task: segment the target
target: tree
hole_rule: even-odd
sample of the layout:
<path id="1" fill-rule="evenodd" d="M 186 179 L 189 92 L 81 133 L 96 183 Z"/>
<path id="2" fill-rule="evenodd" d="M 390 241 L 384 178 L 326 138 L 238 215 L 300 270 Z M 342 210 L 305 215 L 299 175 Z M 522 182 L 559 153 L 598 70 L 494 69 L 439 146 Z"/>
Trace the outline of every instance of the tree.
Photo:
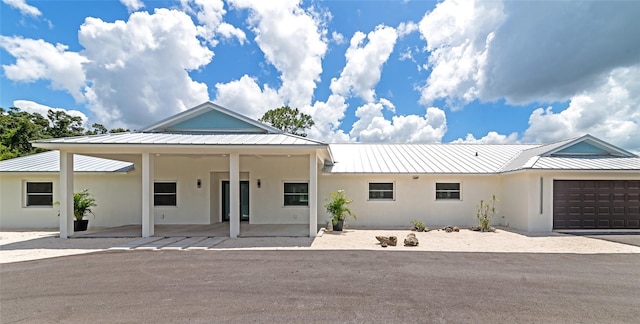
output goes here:
<path id="1" fill-rule="evenodd" d="M 7 110 L 0 107 L 0 160 L 8 159 L 34 153 L 44 151 L 40 149 L 34 149 L 30 142 L 32 140 L 51 137 L 46 133 L 49 126 L 49 121 L 41 115 L 36 113 L 30 113 L 22 111 L 18 108 L 12 107 Z"/>
<path id="2" fill-rule="evenodd" d="M 298 108 L 292 108 L 288 106 L 284 106 L 278 108 L 272 109 L 266 112 L 259 120 L 259 121 L 267 123 L 276 128 L 288 133 L 304 137 L 308 135 L 303 131 L 311 127 L 315 124 L 310 115 L 300 112 Z"/>
<path id="3" fill-rule="evenodd" d="M 84 134 L 84 130 L 82 118 L 76 116 L 72 116 L 60 110 L 58 111 L 48 110 L 47 116 L 50 121 L 50 126 L 48 130 L 48 134 L 55 138 L 75 136 L 79 136 Z"/>

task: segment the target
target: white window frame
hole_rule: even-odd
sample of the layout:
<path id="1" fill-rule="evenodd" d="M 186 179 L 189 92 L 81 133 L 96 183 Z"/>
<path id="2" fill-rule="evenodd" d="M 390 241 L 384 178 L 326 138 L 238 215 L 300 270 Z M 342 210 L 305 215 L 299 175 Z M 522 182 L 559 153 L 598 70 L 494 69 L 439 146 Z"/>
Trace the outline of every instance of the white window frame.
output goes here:
<path id="1" fill-rule="evenodd" d="M 53 194 L 54 190 L 54 185 L 53 181 L 41 180 L 31 181 L 33 180 L 25 180 L 24 185 L 23 196 L 24 202 L 23 206 L 26 208 L 52 208 L 54 204 Z M 51 193 L 28 193 L 28 183 L 51 183 Z M 29 196 L 51 196 L 51 205 L 29 205 Z"/>
<path id="2" fill-rule="evenodd" d="M 463 199 L 463 185 L 462 181 L 437 181 L 434 185 L 435 192 L 434 199 L 437 201 L 462 201 Z M 456 190 L 438 190 L 438 184 L 458 184 L 458 198 L 438 198 L 438 192 L 456 192 Z"/>
<path id="3" fill-rule="evenodd" d="M 174 208 L 178 207 L 178 190 L 179 192 L 178 185 L 178 181 L 172 180 L 155 180 L 154 183 L 153 204 L 154 208 Z M 176 201 L 175 205 L 156 205 L 155 201 L 155 197 L 158 195 L 163 195 L 167 196 L 171 195 L 175 195 L 176 199 L 174 200 Z M 160 193 L 156 192 L 155 187 L 156 183 L 171 183 L 175 184 L 175 192 L 173 193 Z"/>
<path id="4" fill-rule="evenodd" d="M 396 183 L 393 181 L 369 181 L 367 187 L 367 200 L 370 201 L 395 201 L 396 199 L 396 194 L 395 196 L 396 188 Z M 392 186 L 391 192 L 392 194 L 392 198 L 371 198 L 371 184 L 391 184 Z M 389 190 L 375 190 L 373 191 L 382 192 L 389 192 Z"/>
<path id="5" fill-rule="evenodd" d="M 284 180 L 286 181 L 282 181 L 282 196 L 281 194 L 282 200 L 282 207 L 287 208 L 309 208 L 309 181 L 291 180 Z M 286 204 L 286 201 L 285 196 L 290 195 L 304 196 L 305 194 L 303 193 L 288 193 L 284 190 L 287 184 L 306 184 L 307 186 L 307 191 L 306 193 L 307 198 L 306 205 L 290 205 Z"/>

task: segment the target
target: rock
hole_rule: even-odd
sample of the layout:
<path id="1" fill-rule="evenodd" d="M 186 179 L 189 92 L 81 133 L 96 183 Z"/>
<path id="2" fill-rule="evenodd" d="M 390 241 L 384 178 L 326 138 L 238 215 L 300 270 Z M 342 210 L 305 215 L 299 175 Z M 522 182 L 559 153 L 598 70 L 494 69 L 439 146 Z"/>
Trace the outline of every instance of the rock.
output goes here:
<path id="1" fill-rule="evenodd" d="M 387 243 L 383 242 L 381 242 L 381 247 L 386 248 L 387 247 Z"/>
<path id="2" fill-rule="evenodd" d="M 404 240 L 404 245 L 407 246 L 417 246 L 419 242 L 417 238 L 414 233 L 409 233 L 405 239 Z"/>
<path id="3" fill-rule="evenodd" d="M 395 236 L 388 236 L 390 237 L 382 236 L 376 236 L 376 238 L 381 244 L 383 243 L 387 245 L 394 246 L 398 245 L 397 244 L 397 237 Z"/>
<path id="4" fill-rule="evenodd" d="M 460 231 L 460 228 L 458 226 L 454 226 L 453 229 L 453 231 L 458 232 Z"/>

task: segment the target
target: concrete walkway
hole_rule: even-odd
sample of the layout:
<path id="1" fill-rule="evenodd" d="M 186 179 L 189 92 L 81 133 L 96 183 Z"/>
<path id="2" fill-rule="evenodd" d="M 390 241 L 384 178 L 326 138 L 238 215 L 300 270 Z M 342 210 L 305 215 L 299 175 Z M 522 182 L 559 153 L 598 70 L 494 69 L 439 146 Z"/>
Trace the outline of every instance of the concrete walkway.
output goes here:
<path id="1" fill-rule="evenodd" d="M 321 236 L 316 238 L 300 237 L 244 237 L 232 239 L 226 236 L 215 237 L 199 236 L 159 236 L 148 238 L 82 238 L 60 239 L 56 231 L 26 231 L 0 232 L 0 263 L 14 262 L 109 250 L 147 250 L 151 251 L 174 250 L 265 250 L 368 250 L 391 251 L 475 252 L 518 253 L 566 253 L 583 254 L 640 253 L 640 247 L 632 245 L 585 236 L 557 233 L 525 233 L 501 228 L 495 233 L 480 233 L 464 229 L 459 232 L 447 233 L 443 231 L 433 231 L 425 233 L 415 233 L 420 243 L 415 247 L 403 246 L 402 241 L 410 230 L 349 229 L 343 232 L 320 232 Z M 382 248 L 374 236 L 379 236 L 397 236 L 399 246 Z M 626 239 L 636 241 L 640 236 L 632 237 L 625 235 Z"/>

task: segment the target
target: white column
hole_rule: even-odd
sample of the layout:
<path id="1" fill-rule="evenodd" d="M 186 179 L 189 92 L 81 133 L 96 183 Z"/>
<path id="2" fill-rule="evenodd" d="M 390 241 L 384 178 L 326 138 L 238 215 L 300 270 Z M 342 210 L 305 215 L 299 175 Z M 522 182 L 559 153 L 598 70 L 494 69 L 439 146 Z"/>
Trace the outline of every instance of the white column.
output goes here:
<path id="1" fill-rule="evenodd" d="M 73 194 L 74 168 L 73 164 L 74 154 L 60 150 L 60 174 L 59 172 L 60 179 L 59 184 L 60 182 L 60 217 L 59 222 L 60 238 L 67 238 L 74 233 L 73 220 L 74 220 L 73 213 Z"/>
<path id="2" fill-rule="evenodd" d="M 317 210 L 318 212 L 317 197 L 317 152 L 314 151 L 313 153 L 309 155 L 309 183 L 308 187 L 309 201 L 309 237 L 315 237 L 317 233 Z"/>
<path id="3" fill-rule="evenodd" d="M 153 155 L 149 153 L 142 153 L 142 220 L 142 237 L 150 237 L 154 235 L 154 215 L 153 198 L 154 194 L 153 190 L 154 176 L 154 164 Z"/>
<path id="4" fill-rule="evenodd" d="M 229 234 L 231 238 L 235 238 L 239 235 L 240 219 L 239 179 L 239 153 L 231 153 L 229 160 L 229 179 L 230 183 L 229 188 L 229 205 L 230 215 L 229 224 L 230 232 Z"/>

